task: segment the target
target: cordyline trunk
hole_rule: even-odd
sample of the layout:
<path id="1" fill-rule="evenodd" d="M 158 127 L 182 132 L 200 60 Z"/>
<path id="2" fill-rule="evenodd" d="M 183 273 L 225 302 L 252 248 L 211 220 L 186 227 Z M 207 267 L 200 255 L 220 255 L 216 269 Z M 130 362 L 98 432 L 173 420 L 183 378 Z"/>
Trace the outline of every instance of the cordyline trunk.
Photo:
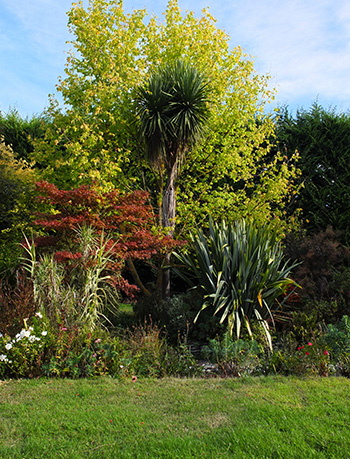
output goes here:
<path id="1" fill-rule="evenodd" d="M 173 237 L 175 226 L 176 198 L 175 193 L 175 183 L 177 171 L 177 161 L 170 170 L 168 176 L 167 185 L 163 193 L 162 206 L 162 224 L 163 228 L 167 228 L 167 234 Z M 162 287 L 162 296 L 164 300 L 170 297 L 170 290 L 171 286 L 170 275 L 170 269 L 166 268 L 163 272 Z M 165 267 L 170 266 L 170 260 L 171 254 L 167 253 L 164 260 L 165 262 Z"/>

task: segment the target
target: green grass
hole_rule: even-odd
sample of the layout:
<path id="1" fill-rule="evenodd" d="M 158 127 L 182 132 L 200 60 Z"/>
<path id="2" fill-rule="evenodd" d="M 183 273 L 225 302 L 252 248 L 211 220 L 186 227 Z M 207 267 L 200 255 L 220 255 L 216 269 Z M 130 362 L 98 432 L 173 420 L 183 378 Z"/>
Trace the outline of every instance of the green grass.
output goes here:
<path id="1" fill-rule="evenodd" d="M 89 380 L 25 380 L 0 382 L 0 459 L 11 458 L 99 458 L 237 458 L 348 458 L 350 454 L 350 405 L 348 399 L 350 388 L 350 380 L 339 378 L 310 379 L 261 377 L 249 379 L 174 379 L 126 381 L 118 381 L 108 378 Z"/>

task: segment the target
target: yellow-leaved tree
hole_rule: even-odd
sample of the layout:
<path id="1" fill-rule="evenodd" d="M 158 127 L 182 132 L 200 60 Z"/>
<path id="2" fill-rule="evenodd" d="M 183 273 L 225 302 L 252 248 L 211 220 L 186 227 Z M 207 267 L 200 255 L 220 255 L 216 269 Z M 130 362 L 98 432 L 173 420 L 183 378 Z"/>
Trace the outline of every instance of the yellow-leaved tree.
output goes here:
<path id="1" fill-rule="evenodd" d="M 55 97 L 51 98 L 48 114 L 53 121 L 43 141 L 37 142 L 34 157 L 41 164 L 47 164 L 43 173 L 47 179 L 60 186 L 69 187 L 94 181 L 104 188 L 116 187 L 123 189 L 145 188 L 152 193 L 156 209 L 161 200 L 161 189 L 167 178 L 160 168 L 154 169 L 147 161 L 145 143 L 139 134 L 138 111 L 135 102 L 138 90 L 160 68 L 183 60 L 203 75 L 210 88 L 207 102 L 208 114 L 200 141 L 188 147 L 177 172 L 175 187 L 177 211 L 176 215 L 177 233 L 191 229 L 211 214 L 214 220 L 223 216 L 230 220 L 240 217 L 249 216 L 259 220 L 283 219 L 285 201 L 292 188 L 296 170 L 293 158 L 288 160 L 279 153 L 271 155 L 270 144 L 274 131 L 272 118 L 266 114 L 265 105 L 274 97 L 268 86 L 268 77 L 255 73 L 253 62 L 239 47 L 231 47 L 229 36 L 216 26 L 216 21 L 205 8 L 199 18 L 192 12 L 182 13 L 176 0 L 169 0 L 163 19 L 148 15 L 145 9 L 126 14 L 121 0 L 90 0 L 87 8 L 81 3 L 74 4 L 68 14 L 68 25 L 73 37 L 64 76 L 56 87 L 63 99 L 63 105 L 59 104 Z"/>

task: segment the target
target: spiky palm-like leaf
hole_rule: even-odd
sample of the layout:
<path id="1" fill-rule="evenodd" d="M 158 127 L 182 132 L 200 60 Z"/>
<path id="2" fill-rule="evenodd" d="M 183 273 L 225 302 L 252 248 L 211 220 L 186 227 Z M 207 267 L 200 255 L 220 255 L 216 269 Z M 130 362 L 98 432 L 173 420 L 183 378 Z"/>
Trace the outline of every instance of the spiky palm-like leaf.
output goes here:
<path id="1" fill-rule="evenodd" d="M 207 103 L 209 96 L 209 88 L 208 83 L 202 74 L 189 64 L 180 60 L 172 64 L 159 69 L 141 86 L 137 90 L 135 99 L 137 112 L 139 119 L 139 130 L 146 143 L 148 155 L 151 162 L 156 165 L 162 160 L 168 169 L 174 164 L 175 160 L 185 152 L 189 145 L 197 141 L 201 135 L 209 114 Z"/>
<path id="2" fill-rule="evenodd" d="M 283 252 L 274 232 L 267 227 L 257 228 L 250 222 L 241 221 L 234 224 L 227 224 L 223 221 L 221 226 L 214 224 L 211 220 L 208 238 L 200 230 L 191 236 L 193 252 L 175 255 L 185 269 L 176 269 L 179 275 L 193 285 L 199 286 L 205 293 L 202 310 L 209 306 L 213 308 L 213 313 L 221 316 L 220 322 L 227 320 L 231 334 L 236 328 L 236 335 L 239 339 L 242 322 L 246 326 L 250 334 L 250 321 L 254 318 L 258 320 L 264 328 L 270 347 L 272 346 L 267 319 L 272 317 L 271 309 L 277 298 L 284 292 L 288 285 L 294 283 L 288 276 L 295 265 L 291 264 L 284 260 Z"/>

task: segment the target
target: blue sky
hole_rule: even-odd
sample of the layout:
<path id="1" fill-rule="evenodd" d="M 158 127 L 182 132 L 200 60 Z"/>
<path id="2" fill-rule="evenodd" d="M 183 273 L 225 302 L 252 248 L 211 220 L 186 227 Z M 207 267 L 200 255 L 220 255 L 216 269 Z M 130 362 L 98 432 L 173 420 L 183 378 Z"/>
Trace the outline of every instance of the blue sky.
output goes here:
<path id="1" fill-rule="evenodd" d="M 211 13 L 217 20 L 217 25 L 230 35 L 232 47 L 239 45 L 254 58 L 257 72 L 271 75 L 271 85 L 277 88 L 275 106 L 287 104 L 294 112 L 298 107 L 309 108 L 316 99 L 325 107 L 332 106 L 343 112 L 350 110 L 350 0 L 223 0 L 219 1 L 207 0 L 178 0 L 182 10 L 193 10 L 198 17 L 203 7 L 209 7 Z M 48 93 L 54 93 L 59 74 L 64 76 L 65 52 L 70 48 L 65 43 L 69 38 L 66 13 L 71 7 L 71 0 L 0 0 L 0 111 L 7 112 L 10 106 L 17 109 L 22 116 L 39 115 L 48 104 Z M 167 4 L 167 0 L 124 0 L 125 10 L 144 8 L 160 17 Z"/>

